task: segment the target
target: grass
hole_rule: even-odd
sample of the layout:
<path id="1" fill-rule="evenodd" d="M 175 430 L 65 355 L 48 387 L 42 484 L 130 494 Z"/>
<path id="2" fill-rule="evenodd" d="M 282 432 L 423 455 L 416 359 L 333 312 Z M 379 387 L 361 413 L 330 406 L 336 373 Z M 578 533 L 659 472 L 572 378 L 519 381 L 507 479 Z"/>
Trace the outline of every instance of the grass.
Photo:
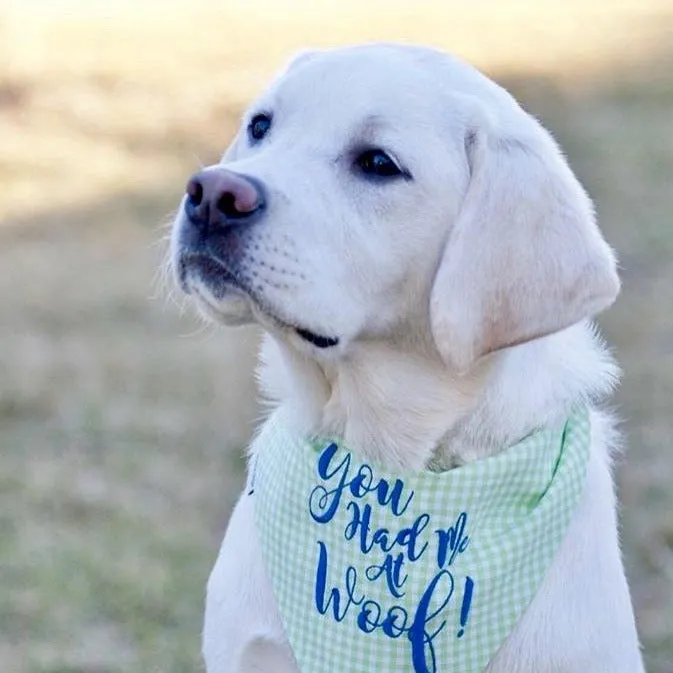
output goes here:
<path id="1" fill-rule="evenodd" d="M 243 106 L 292 49 L 305 45 L 397 37 L 443 45 L 468 57 L 504 83 L 554 131 L 595 200 L 603 228 L 622 258 L 624 295 L 601 322 L 626 370 L 617 400 L 630 446 L 619 472 L 625 556 L 650 673 L 673 672 L 673 459 L 669 448 L 673 427 L 673 319 L 669 305 L 673 278 L 673 193 L 669 186 L 673 168 L 673 9 L 666 1 L 621 2 L 470 3 L 382 3 L 283 3 L 283 12 L 261 2 L 180 3 L 72 2 L 4 3 L 0 12 L 0 408 L 0 670 L 21 673 L 174 673 L 199 670 L 199 641 L 204 583 L 242 477 L 242 450 L 256 414 L 252 376 L 255 331 L 212 331 L 157 295 L 154 277 L 163 252 L 158 242 L 187 175 L 201 162 L 211 162 L 225 146 Z"/>

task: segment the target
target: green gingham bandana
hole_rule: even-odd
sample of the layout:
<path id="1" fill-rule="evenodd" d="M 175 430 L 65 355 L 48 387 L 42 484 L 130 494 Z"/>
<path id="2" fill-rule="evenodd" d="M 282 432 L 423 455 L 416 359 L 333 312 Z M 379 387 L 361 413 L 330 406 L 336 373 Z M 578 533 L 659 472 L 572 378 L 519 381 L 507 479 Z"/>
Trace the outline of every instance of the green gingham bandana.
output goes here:
<path id="1" fill-rule="evenodd" d="M 589 417 L 586 408 L 572 415 L 563 427 L 538 431 L 495 456 L 443 472 L 395 474 L 361 459 L 337 440 L 301 440 L 290 434 L 278 413 L 272 416 L 255 442 L 247 494 L 255 499 L 255 519 L 266 568 L 270 576 L 286 632 L 301 673 L 413 673 L 481 673 L 529 605 L 562 541 L 582 491 L 589 451 Z"/>

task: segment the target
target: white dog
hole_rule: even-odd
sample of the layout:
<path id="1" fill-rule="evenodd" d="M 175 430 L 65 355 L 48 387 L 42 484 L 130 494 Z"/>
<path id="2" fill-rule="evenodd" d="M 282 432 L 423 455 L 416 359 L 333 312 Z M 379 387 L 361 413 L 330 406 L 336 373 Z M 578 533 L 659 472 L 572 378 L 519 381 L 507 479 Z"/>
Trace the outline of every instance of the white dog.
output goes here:
<path id="1" fill-rule="evenodd" d="M 612 304 L 620 289 L 613 255 L 597 228 L 591 203 L 550 135 L 499 86 L 456 58 L 423 47 L 370 45 L 300 54 L 248 111 L 239 132 L 221 162 L 192 177 L 174 227 L 171 258 L 180 283 L 207 315 L 227 324 L 260 323 L 265 329 L 260 381 L 288 442 L 328 436 L 364 461 L 357 480 L 341 483 L 352 499 L 368 496 L 390 507 L 389 481 L 372 482 L 378 471 L 404 477 L 394 482 L 404 489 L 406 475 L 451 475 L 492 461 L 529 437 L 553 437 L 577 408 L 589 407 L 590 441 L 567 524 L 531 597 L 508 629 L 506 638 L 468 664 L 435 658 L 451 640 L 459 657 L 463 632 L 482 636 L 476 611 L 467 622 L 470 600 L 484 600 L 478 584 L 469 587 L 469 601 L 451 603 L 455 571 L 472 572 L 468 552 L 441 576 L 452 583 L 447 597 L 421 625 L 389 616 L 387 626 L 372 613 L 366 591 L 378 591 L 382 578 L 352 587 L 337 570 L 330 576 L 350 612 L 340 624 L 330 618 L 336 587 L 322 610 L 304 603 L 289 616 L 279 608 L 280 583 L 308 567 L 291 527 L 276 537 L 290 563 L 272 564 L 261 544 L 253 471 L 232 516 L 221 551 L 208 583 L 203 650 L 208 673 L 263 673 L 388 670 L 386 663 L 363 663 L 357 640 L 383 647 L 390 641 L 408 661 L 393 670 L 487 673 L 639 673 L 644 671 L 619 546 L 610 457 L 617 439 L 610 417 L 593 407 L 611 392 L 619 372 L 588 319 Z M 396 596 L 421 553 L 410 541 L 431 534 L 418 523 L 397 533 L 399 552 Z M 313 660 L 301 654 L 301 638 L 323 639 Z M 264 429 L 251 450 L 252 461 L 263 456 L 269 437 Z M 318 605 L 324 588 L 310 572 L 304 579 Z M 468 538 L 444 537 L 454 555 L 468 549 Z M 276 492 L 269 511 L 277 511 L 279 528 L 287 502 Z M 336 491 L 318 486 L 322 507 Z M 466 627 L 456 635 L 447 625 L 453 619 Z M 480 533 L 478 526 L 469 533 L 476 550 Z M 332 648 L 330 632 L 347 647 Z M 504 583 L 527 581 L 510 573 Z M 390 549 L 379 535 L 377 552 Z M 340 639 L 353 628 L 352 641 Z M 301 629 L 285 622 L 300 619 Z"/>

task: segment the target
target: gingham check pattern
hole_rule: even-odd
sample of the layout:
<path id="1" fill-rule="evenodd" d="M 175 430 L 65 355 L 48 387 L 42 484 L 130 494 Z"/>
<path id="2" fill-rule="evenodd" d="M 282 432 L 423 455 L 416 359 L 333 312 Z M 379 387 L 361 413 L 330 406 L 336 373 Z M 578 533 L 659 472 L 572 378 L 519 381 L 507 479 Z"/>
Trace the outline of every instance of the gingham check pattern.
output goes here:
<path id="1" fill-rule="evenodd" d="M 403 564 L 408 576 L 404 598 L 395 598 L 388 590 L 384 576 L 369 582 L 364 575 L 367 566 L 381 563 L 386 555 L 376 547 L 366 555 L 361 553 L 357 537 L 347 542 L 343 532 L 352 517 L 346 506 L 355 497 L 346 489 L 336 515 L 328 524 L 318 524 L 311 518 L 308 507 L 311 490 L 323 483 L 317 471 L 318 456 L 332 441 L 304 440 L 291 436 L 277 413 L 267 423 L 255 443 L 249 479 L 250 497 L 255 498 L 255 517 L 263 554 L 289 640 L 301 673 L 380 673 L 433 671 L 432 663 L 414 668 L 408 634 L 394 639 L 379 630 L 366 634 L 358 628 L 357 617 L 361 606 L 352 604 L 342 622 L 317 610 L 315 592 L 318 540 L 325 542 L 328 553 L 327 594 L 336 586 L 346 601 L 344 573 L 349 564 L 356 568 L 358 577 L 357 595 L 375 600 L 382 607 L 382 618 L 392 605 L 401 605 L 409 612 L 408 628 L 428 583 L 438 572 L 435 530 L 453 526 L 461 512 L 466 512 L 469 543 L 449 568 L 456 582 L 451 600 L 427 628 L 434 632 L 444 620 L 443 630 L 433 639 L 437 673 L 481 673 L 530 603 L 566 532 L 583 487 L 589 448 L 589 414 L 584 408 L 573 415 L 562 428 L 540 430 L 495 456 L 443 472 L 392 475 L 380 466 L 369 464 L 376 479 L 403 480 L 405 493 L 415 493 L 407 511 L 399 518 L 376 502 L 375 493 L 367 493 L 360 502 L 373 505 L 372 529 L 387 528 L 393 535 L 426 512 L 431 519 L 421 538 L 430 545 L 421 559 Z M 463 635 L 458 637 L 466 575 L 475 582 Z M 350 478 L 363 462 L 351 451 Z M 339 464 L 349 453 L 341 446 L 333 464 Z"/>

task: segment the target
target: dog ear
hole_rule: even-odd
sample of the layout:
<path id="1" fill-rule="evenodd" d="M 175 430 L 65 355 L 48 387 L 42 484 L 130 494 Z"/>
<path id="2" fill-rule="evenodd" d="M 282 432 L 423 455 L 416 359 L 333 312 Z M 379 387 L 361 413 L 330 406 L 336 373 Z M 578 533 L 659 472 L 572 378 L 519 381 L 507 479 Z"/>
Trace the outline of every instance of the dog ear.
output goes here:
<path id="1" fill-rule="evenodd" d="M 530 136 L 511 136 L 484 127 L 467 133 L 465 144 L 471 171 L 471 178 L 459 216 L 450 234 L 438 268 L 431 294 L 430 314 L 432 334 L 439 352 L 448 365 L 463 373 L 481 356 L 561 330 L 607 308 L 616 298 L 620 286 L 613 252 L 603 238 L 596 224 L 592 204 L 550 136 L 537 125 Z"/>

